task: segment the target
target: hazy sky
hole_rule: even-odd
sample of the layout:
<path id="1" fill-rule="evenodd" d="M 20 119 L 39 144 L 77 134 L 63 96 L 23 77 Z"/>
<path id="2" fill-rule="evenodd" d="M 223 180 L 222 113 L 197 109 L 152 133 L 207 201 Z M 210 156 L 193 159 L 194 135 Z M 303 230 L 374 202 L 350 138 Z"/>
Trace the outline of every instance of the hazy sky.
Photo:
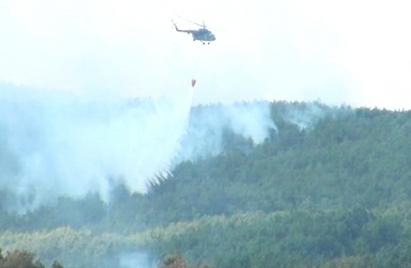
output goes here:
<path id="1" fill-rule="evenodd" d="M 275 100 L 320 100 L 325 103 L 336 104 L 344 103 L 356 106 L 376 106 L 396 109 L 411 108 L 411 34 L 409 27 L 411 20 L 407 1 L 372 1 L 360 0 L 336 1 L 314 0 L 310 1 L 232 0 L 173 0 L 135 1 L 127 0 L 72 0 L 68 1 L 38 0 L 0 0 L 0 81 L 22 84 L 32 87 L 83 92 L 88 90 L 103 91 L 112 91 L 133 96 L 158 96 L 178 93 L 187 88 L 193 76 L 198 80 L 194 97 L 195 103 L 219 102 L 260 99 Z M 182 29 L 197 27 L 173 16 L 174 13 L 222 30 L 214 31 L 218 40 L 208 47 L 193 41 L 189 35 L 173 31 L 170 19 L 174 18 Z"/>

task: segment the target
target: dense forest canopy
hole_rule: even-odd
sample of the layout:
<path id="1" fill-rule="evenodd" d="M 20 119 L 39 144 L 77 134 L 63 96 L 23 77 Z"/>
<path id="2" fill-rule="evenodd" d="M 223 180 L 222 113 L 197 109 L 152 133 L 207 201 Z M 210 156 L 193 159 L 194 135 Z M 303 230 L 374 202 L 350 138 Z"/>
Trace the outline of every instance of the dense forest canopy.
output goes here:
<path id="1" fill-rule="evenodd" d="M 365 267 L 371 263 L 376 267 L 393 267 L 400 263 L 408 263 L 411 233 L 410 215 L 411 167 L 411 112 L 364 108 L 332 107 L 320 103 L 272 102 L 269 106 L 271 123 L 268 134 L 259 144 L 226 126 L 220 139 L 222 149 L 191 159 L 181 159 L 172 171 L 173 176 L 152 184 L 147 194 L 129 193 L 127 185 L 117 184 L 113 189 L 108 203 L 101 200 L 98 194 L 91 193 L 82 200 L 63 195 L 55 202 L 21 214 L 7 209 L 8 196 L 13 195 L 6 188 L 2 189 L 0 203 L 0 247 L 26 244 L 13 242 L 13 235 L 22 232 L 49 232 L 58 237 L 60 228 L 69 228 L 70 235 L 77 236 L 87 228 L 90 239 L 110 239 L 99 235 L 115 234 L 119 248 L 104 249 L 106 254 L 118 254 L 120 249 L 143 248 L 152 253 L 162 255 L 179 251 L 191 261 L 208 261 L 220 267 L 268 267 L 275 262 L 295 267 L 305 264 L 335 267 L 344 263 Z M 188 129 L 199 121 L 192 121 L 193 115 L 211 111 L 217 117 L 222 105 L 193 106 Z M 41 253 L 51 259 L 55 259 L 46 249 Z M 58 256 L 65 254 L 52 251 Z M 31 236 L 30 241 L 37 241 Z"/>

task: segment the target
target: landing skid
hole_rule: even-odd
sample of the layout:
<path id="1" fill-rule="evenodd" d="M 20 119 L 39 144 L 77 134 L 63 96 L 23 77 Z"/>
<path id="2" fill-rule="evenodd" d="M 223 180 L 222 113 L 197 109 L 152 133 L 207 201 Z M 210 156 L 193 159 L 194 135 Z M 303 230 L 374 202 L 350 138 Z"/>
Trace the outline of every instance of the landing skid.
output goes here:
<path id="1" fill-rule="evenodd" d="M 210 42 L 204 42 L 200 40 L 198 41 L 202 42 L 203 46 L 204 45 L 207 43 L 209 46 L 210 44 Z M 199 39 L 195 39 L 194 37 L 193 42 Z"/>

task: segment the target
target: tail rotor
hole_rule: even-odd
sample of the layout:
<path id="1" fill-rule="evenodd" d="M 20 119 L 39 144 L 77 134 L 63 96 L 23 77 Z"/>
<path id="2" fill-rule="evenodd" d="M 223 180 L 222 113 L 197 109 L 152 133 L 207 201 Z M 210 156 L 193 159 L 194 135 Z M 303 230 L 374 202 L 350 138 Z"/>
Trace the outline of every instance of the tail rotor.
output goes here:
<path id="1" fill-rule="evenodd" d="M 172 23 L 172 26 L 171 24 L 170 30 L 172 30 L 176 27 L 176 23 L 172 20 L 171 19 Z"/>

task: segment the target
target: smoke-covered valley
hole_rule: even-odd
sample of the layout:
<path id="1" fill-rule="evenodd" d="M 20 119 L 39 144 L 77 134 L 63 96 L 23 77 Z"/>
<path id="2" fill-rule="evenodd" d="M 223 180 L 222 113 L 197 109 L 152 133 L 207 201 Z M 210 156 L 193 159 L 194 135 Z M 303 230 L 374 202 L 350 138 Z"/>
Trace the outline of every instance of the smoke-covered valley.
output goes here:
<path id="1" fill-rule="evenodd" d="M 189 89 L 171 97 L 152 99 L 130 99 L 117 96 L 112 92 L 84 95 L 48 90 L 37 90 L 2 84 L 0 99 L 0 190 L 8 192 L 1 201 L 3 208 L 23 212 L 54 201 L 61 196 L 80 198 L 84 197 L 89 193 L 97 193 L 105 202 L 109 202 L 111 189 L 118 184 L 125 184 L 130 192 L 146 193 L 151 185 L 170 177 L 174 167 L 183 161 L 194 161 L 217 155 L 224 149 L 224 134 L 229 132 L 251 141 L 255 145 L 260 144 L 278 130 L 271 117 L 269 102 L 236 103 L 229 105 L 214 105 L 191 107 L 193 90 Z M 299 120 L 294 115 L 292 120 Z"/>
<path id="2" fill-rule="evenodd" d="M 77 95 L 53 91 L 38 91 L 2 84 L 0 107 L 0 246 L 3 250 L 28 249 L 50 264 L 54 257 L 70 267 L 158 267 L 159 261 L 178 250 L 191 263 L 207 263 L 211 267 L 270 267 L 274 260 L 284 266 L 297 263 L 309 267 L 330 267 L 336 262 L 343 262 L 352 267 L 370 267 L 368 262 L 383 263 L 380 267 L 393 267 L 399 253 L 407 254 L 411 237 L 409 220 L 411 125 L 410 111 L 391 111 L 365 108 L 331 107 L 318 102 L 310 103 L 276 101 L 270 102 L 259 101 L 229 104 L 191 105 L 192 90 L 182 90 L 181 94 L 157 99 L 133 99 L 120 97 L 113 93 Z"/>

